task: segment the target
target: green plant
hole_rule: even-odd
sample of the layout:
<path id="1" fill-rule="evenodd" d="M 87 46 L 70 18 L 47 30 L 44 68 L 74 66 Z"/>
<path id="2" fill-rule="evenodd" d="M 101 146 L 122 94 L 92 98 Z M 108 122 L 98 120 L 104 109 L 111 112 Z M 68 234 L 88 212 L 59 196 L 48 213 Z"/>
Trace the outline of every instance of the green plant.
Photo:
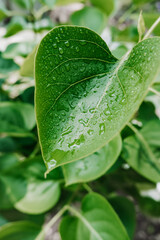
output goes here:
<path id="1" fill-rule="evenodd" d="M 150 190 L 156 189 L 156 185 L 160 180 L 160 124 L 159 120 L 160 74 L 160 37 L 150 35 L 156 33 L 160 19 L 159 17 L 146 32 L 147 22 L 145 18 L 148 13 L 140 13 L 136 30 L 132 32 L 134 25 L 126 26 L 125 32 L 111 27 L 113 41 L 118 38 L 119 44 L 112 52 L 107 44 L 98 34 L 102 32 L 111 13 L 116 16 L 122 10 L 120 5 L 116 11 L 113 1 L 109 0 L 110 5 L 103 7 L 103 1 L 92 0 L 84 4 L 82 9 L 74 12 L 66 26 L 50 21 L 48 16 L 54 7 L 64 4 L 69 1 L 24 1 L 15 0 L 8 10 L 4 5 L 0 12 L 0 19 L 8 19 L 4 39 L 25 29 L 31 31 L 35 37 L 36 41 L 17 43 L 11 43 L 0 55 L 0 186 L 0 240 L 15 239 L 36 240 L 47 239 L 47 235 L 52 227 L 60 220 L 59 231 L 62 240 L 86 240 L 90 239 L 101 240 L 130 240 L 134 238 L 136 223 L 135 203 L 139 211 L 149 216 L 160 217 L 160 202 L 149 195 Z M 128 13 L 134 18 L 142 6 L 146 9 L 152 5 L 146 1 L 133 1 L 123 15 L 118 18 L 118 24 L 127 20 Z M 124 37 L 128 42 L 137 41 L 129 49 L 128 44 L 120 42 Z M 39 35 L 44 29 L 47 33 L 39 43 Z M 34 110 L 34 77 L 35 81 L 35 113 Z M 23 59 L 21 65 L 17 60 L 17 56 Z M 16 10 L 18 5 L 19 16 L 15 16 Z M 12 75 L 17 79 L 10 83 Z M 46 220 L 46 215 L 50 215 L 50 220 Z"/>

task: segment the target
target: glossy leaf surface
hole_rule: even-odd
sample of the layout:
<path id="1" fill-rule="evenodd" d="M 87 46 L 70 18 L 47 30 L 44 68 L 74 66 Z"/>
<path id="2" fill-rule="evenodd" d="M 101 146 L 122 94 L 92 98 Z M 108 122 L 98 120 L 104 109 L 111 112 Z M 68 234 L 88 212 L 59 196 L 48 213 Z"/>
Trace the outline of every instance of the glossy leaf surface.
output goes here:
<path id="1" fill-rule="evenodd" d="M 99 195 L 95 193 L 91 193 L 84 198 L 82 202 L 82 208 L 81 206 L 82 211 L 77 219 L 74 217 L 68 217 L 63 219 L 60 226 L 60 231 L 62 240 L 83 240 L 83 239 L 87 240 L 91 239 L 98 240 L 104 240 L 108 239 L 113 240 L 129 240 L 129 238 L 125 230 L 125 229 L 120 220 L 106 199 Z"/>
<path id="2" fill-rule="evenodd" d="M 72 163 L 67 164 L 63 166 L 63 170 L 65 178 L 66 184 L 69 185 L 74 183 L 91 181 L 103 175 L 106 171 L 110 169 L 110 167 L 114 164 L 118 157 L 121 151 L 122 143 L 120 135 L 118 135 L 112 140 L 104 147 L 102 148 L 97 152 L 83 159 L 81 159 Z"/>
<path id="3" fill-rule="evenodd" d="M 138 108 L 145 96 L 160 66 L 160 38 L 147 39 L 137 44 L 130 53 L 119 61 L 112 55 L 104 41 L 95 33 L 88 29 L 77 27 L 66 26 L 68 27 L 58 27 L 54 29 L 45 36 L 41 42 L 36 57 L 36 64 L 35 68 L 36 80 L 36 110 L 38 127 L 43 156 L 47 167 L 49 171 L 57 166 L 86 157 L 101 148 L 117 134 L 127 123 Z"/>

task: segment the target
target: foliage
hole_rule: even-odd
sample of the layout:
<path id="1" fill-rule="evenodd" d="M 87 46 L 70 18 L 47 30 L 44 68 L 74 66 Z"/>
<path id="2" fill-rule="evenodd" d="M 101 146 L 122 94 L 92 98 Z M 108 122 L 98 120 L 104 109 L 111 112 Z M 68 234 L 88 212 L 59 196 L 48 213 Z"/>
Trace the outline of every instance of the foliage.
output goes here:
<path id="1" fill-rule="evenodd" d="M 119 1 L 85 0 L 17 0 L 9 1 L 5 0 L 0 3 L 0 29 L 2 33 L 0 37 L 0 210 L 0 240 L 14 239 L 19 240 L 38 240 L 47 239 L 47 234 L 52 226 L 60 219 L 59 234 L 62 240 L 86 240 L 90 239 L 101 240 L 133 240 L 136 233 L 136 219 L 135 202 L 137 211 L 152 217 L 160 218 L 160 196 L 157 200 L 149 193 L 155 191 L 159 196 L 157 184 L 160 180 L 160 57 L 160 30 L 159 20 L 155 22 L 160 15 L 158 1 L 138 0 Z M 61 12 L 62 8 L 70 10 L 66 21 L 62 20 Z M 59 16 L 56 15 L 59 10 Z"/>

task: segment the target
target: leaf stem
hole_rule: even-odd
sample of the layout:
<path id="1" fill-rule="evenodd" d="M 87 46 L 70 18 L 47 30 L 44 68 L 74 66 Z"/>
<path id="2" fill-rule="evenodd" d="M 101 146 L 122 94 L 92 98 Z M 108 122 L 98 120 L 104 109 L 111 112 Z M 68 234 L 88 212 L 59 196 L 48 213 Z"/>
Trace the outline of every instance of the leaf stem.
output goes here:
<path id="1" fill-rule="evenodd" d="M 40 150 L 40 146 L 38 141 L 35 147 L 31 153 L 29 157 L 31 158 L 35 157 L 39 150 Z"/>
<path id="2" fill-rule="evenodd" d="M 155 94 L 159 97 L 160 97 L 160 92 L 156 90 L 153 88 L 149 88 L 149 90 Z"/>
<path id="3" fill-rule="evenodd" d="M 85 183 L 83 183 L 83 186 L 86 191 L 90 193 L 93 192 L 93 191 L 89 185 Z"/>
<path id="4" fill-rule="evenodd" d="M 57 221 L 64 213 L 64 212 L 68 210 L 68 206 L 66 204 L 53 218 L 49 221 L 39 234 L 36 238 L 35 240 L 39 240 L 43 239 L 44 236 L 48 231 Z"/>
<path id="5" fill-rule="evenodd" d="M 153 31 L 160 22 L 160 16 L 153 24 L 147 32 L 143 39 L 143 40 L 149 37 Z"/>

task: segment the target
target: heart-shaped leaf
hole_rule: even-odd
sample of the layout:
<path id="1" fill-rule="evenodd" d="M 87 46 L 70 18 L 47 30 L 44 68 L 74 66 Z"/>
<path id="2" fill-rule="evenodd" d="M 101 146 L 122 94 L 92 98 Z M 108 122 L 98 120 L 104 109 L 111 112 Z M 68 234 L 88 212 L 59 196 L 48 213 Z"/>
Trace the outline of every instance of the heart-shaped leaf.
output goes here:
<path id="1" fill-rule="evenodd" d="M 75 212 L 75 216 L 79 218 L 71 217 L 67 217 L 62 220 L 60 227 L 60 232 L 62 240 L 83 240 L 83 239 L 87 240 L 91 239 L 98 240 L 107 240 L 105 239 L 114 240 L 130 240 L 125 229 L 117 215 L 112 208 L 106 199 L 104 199 L 101 195 L 94 193 L 90 193 L 83 199 L 82 204 L 82 208 L 81 206 L 82 211 L 77 214 Z"/>
<path id="2" fill-rule="evenodd" d="M 82 182 L 87 182 L 96 179 L 101 176 L 108 170 L 110 169 L 117 159 L 121 151 L 122 145 L 122 141 L 120 135 L 118 135 L 105 146 L 98 151 L 91 155 L 85 158 L 79 160 L 72 163 L 67 164 L 63 166 L 63 171 L 66 183 L 68 185 L 75 183 Z"/>
<path id="3" fill-rule="evenodd" d="M 39 46 L 36 57 L 35 71 L 36 77 L 36 109 L 38 128 L 43 157 L 45 161 L 48 171 L 57 166 L 86 157 L 101 148 L 115 136 L 126 124 L 131 118 L 140 105 L 148 91 L 148 89 L 156 75 L 160 67 L 160 38 L 158 37 L 147 39 L 139 43 L 119 61 L 112 55 L 104 41 L 95 33 L 91 30 L 80 27 L 63 26 L 55 28 L 44 37 Z"/>

